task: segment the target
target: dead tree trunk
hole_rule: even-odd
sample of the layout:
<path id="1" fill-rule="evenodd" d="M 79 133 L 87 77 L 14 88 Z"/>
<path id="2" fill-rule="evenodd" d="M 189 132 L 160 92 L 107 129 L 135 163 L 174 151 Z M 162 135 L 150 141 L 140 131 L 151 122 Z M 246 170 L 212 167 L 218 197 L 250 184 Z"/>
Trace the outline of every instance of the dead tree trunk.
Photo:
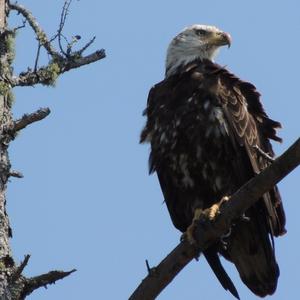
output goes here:
<path id="1" fill-rule="evenodd" d="M 8 45 L 10 37 L 10 34 L 7 30 L 7 23 L 6 21 L 8 9 L 7 4 L 5 0 L 0 0 L 0 74 L 1 78 L 0 85 L 0 159 L 0 238 L 0 291 L 1 299 L 12 299 L 11 296 L 12 292 L 9 287 L 10 283 L 9 277 L 9 273 L 14 271 L 14 262 L 9 243 L 9 239 L 11 236 L 11 230 L 9 224 L 9 220 L 6 211 L 6 187 L 8 179 L 10 175 L 10 164 L 8 152 L 8 148 L 10 140 L 10 136 L 7 134 L 7 130 L 12 124 L 11 102 L 10 100 L 11 94 L 9 85 L 5 81 L 5 77 L 11 77 L 10 61 L 9 54 Z"/>
<path id="2" fill-rule="evenodd" d="M 31 12 L 24 7 L 18 4 L 12 4 L 7 0 L 0 0 L 0 300 L 21 300 L 38 288 L 53 283 L 71 274 L 75 269 L 68 272 L 60 271 L 52 271 L 35 277 L 29 278 L 22 275 L 23 270 L 27 264 L 30 256 L 26 255 L 24 261 L 19 265 L 16 264 L 13 258 L 9 242 L 9 238 L 12 236 L 8 216 L 6 212 L 6 190 L 9 177 L 22 177 L 21 173 L 11 170 L 8 149 L 10 143 L 15 137 L 17 132 L 21 130 L 31 123 L 41 120 L 47 116 L 50 112 L 49 108 L 40 109 L 34 113 L 26 114 L 19 120 L 14 120 L 11 111 L 13 99 L 12 88 L 16 86 L 32 86 L 36 84 L 53 85 L 58 76 L 63 73 L 70 70 L 99 60 L 105 57 L 105 53 L 103 49 L 83 57 L 83 52 L 94 42 L 95 38 L 88 42 L 85 46 L 74 52 L 73 47 L 77 41 L 73 38 L 71 42 L 66 45 L 65 50 L 61 42 L 61 37 L 71 0 L 66 0 L 62 11 L 60 24 L 55 38 L 50 40 L 36 21 Z M 33 31 L 35 36 L 39 43 L 39 49 L 34 67 L 17 75 L 13 74 L 11 65 L 14 57 L 13 45 L 16 32 L 19 28 L 11 29 L 7 28 L 7 18 L 12 10 L 23 16 Z M 50 58 L 48 65 L 38 68 L 38 61 L 40 49 L 46 51 Z M 56 50 L 53 44 L 56 40 L 60 50 Z"/>

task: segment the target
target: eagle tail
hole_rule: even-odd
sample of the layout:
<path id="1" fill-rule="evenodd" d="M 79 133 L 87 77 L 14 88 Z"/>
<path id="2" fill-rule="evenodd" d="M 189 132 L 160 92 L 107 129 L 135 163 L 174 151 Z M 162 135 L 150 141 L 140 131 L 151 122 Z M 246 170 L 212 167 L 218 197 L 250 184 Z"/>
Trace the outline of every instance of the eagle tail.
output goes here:
<path id="1" fill-rule="evenodd" d="M 268 295 L 271 295 L 275 292 L 279 275 L 279 268 L 274 257 L 267 260 L 261 257 L 257 257 L 253 258 L 251 255 L 244 253 L 240 253 L 239 258 L 234 262 L 242 280 L 247 287 L 255 294 L 261 297 L 264 297 Z M 262 255 L 260 253 L 258 256 Z"/>
<path id="2" fill-rule="evenodd" d="M 276 261 L 274 250 L 269 235 L 266 223 L 259 214 L 255 214 L 256 210 L 251 207 L 248 211 L 250 218 L 249 222 L 239 221 L 232 232 L 232 236 L 230 238 L 228 250 L 229 259 L 234 263 L 239 273 L 242 280 L 252 292 L 261 297 L 271 295 L 275 292 L 279 275 L 279 268 Z"/>
<path id="3" fill-rule="evenodd" d="M 203 252 L 203 253 L 208 263 L 218 279 L 221 284 L 225 290 L 229 290 L 231 294 L 239 300 L 240 300 L 239 294 L 238 293 L 233 283 L 223 267 L 220 260 L 218 253 L 209 249 Z"/>

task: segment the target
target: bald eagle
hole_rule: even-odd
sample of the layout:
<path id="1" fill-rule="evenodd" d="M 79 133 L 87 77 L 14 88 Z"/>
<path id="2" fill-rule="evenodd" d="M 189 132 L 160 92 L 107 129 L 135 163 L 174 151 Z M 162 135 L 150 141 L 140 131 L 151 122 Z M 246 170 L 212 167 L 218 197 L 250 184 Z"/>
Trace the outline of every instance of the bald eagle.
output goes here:
<path id="1" fill-rule="evenodd" d="M 146 124 L 141 134 L 141 142 L 148 142 L 152 145 L 149 160 L 150 173 L 157 173 L 166 204 L 174 226 L 184 233 L 192 222 L 195 210 L 208 208 L 219 201 L 222 197 L 233 194 L 238 188 L 270 164 L 271 162 L 267 155 L 274 156 L 270 140 L 282 141 L 276 134 L 276 130 L 281 124 L 268 117 L 260 101 L 260 95 L 252 84 L 241 80 L 226 69 L 213 61 L 220 47 L 232 44 L 230 35 L 213 26 L 194 25 L 186 28 L 171 41 L 167 51 L 165 79 L 155 85 L 150 91 L 146 108 L 144 113 L 147 118 Z M 276 185 L 270 191 L 262 196 L 253 207 L 249 208 L 244 215 L 234 221 L 228 234 L 222 237 L 204 252 L 205 257 L 222 286 L 239 299 L 237 290 L 221 264 L 220 255 L 235 265 L 244 284 L 255 294 L 262 297 L 275 293 L 279 273 L 279 268 L 275 257 L 274 238 L 285 233 L 285 216 L 280 195 Z"/>

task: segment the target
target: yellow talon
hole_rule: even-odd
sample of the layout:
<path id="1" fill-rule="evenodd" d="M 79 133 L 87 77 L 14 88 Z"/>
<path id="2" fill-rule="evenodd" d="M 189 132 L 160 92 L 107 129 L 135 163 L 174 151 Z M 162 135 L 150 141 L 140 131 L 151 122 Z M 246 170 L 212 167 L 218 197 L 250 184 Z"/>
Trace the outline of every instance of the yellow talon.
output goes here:
<path id="1" fill-rule="evenodd" d="M 210 221 L 214 220 L 220 212 L 220 207 L 224 202 L 228 201 L 230 197 L 226 196 L 224 196 L 218 203 L 214 204 L 209 208 L 205 210 L 198 208 L 195 209 L 193 219 L 191 225 L 187 228 L 186 232 L 182 235 L 181 240 L 186 240 L 192 245 L 196 244 L 196 241 L 194 237 L 194 232 L 198 223 L 201 218 L 206 218 Z"/>
<path id="2" fill-rule="evenodd" d="M 220 200 L 221 201 L 211 206 L 208 211 L 208 217 L 210 221 L 211 221 L 216 218 L 217 215 L 220 214 L 220 207 L 222 204 L 230 199 L 230 197 L 226 196 L 225 196 Z"/>
<path id="3" fill-rule="evenodd" d="M 196 208 L 194 212 L 194 216 L 191 224 L 187 229 L 185 233 L 183 234 L 182 239 L 183 239 L 187 240 L 191 245 L 196 244 L 196 241 L 194 237 L 194 231 L 197 225 L 197 222 L 201 217 L 203 213 L 203 210 L 199 208 Z"/>
<path id="4" fill-rule="evenodd" d="M 213 220 L 219 213 L 219 205 L 217 204 L 212 205 L 209 209 L 208 214 L 208 216 L 209 220 Z"/>

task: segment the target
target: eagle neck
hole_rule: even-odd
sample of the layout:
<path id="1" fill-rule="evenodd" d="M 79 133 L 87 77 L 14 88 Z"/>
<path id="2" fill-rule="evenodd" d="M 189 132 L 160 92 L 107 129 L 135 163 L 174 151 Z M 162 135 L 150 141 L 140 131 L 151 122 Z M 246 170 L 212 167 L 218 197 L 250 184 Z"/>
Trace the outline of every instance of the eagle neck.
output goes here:
<path id="1" fill-rule="evenodd" d="M 204 65 L 208 63 L 213 64 L 213 63 L 211 60 L 207 59 L 203 59 L 199 57 L 195 57 L 192 59 L 188 59 L 185 61 L 181 61 L 180 63 L 169 66 L 169 68 L 166 68 L 165 78 L 167 79 L 168 78 L 174 75 L 178 75 L 188 71 L 192 68 L 196 66 L 200 66 Z"/>

